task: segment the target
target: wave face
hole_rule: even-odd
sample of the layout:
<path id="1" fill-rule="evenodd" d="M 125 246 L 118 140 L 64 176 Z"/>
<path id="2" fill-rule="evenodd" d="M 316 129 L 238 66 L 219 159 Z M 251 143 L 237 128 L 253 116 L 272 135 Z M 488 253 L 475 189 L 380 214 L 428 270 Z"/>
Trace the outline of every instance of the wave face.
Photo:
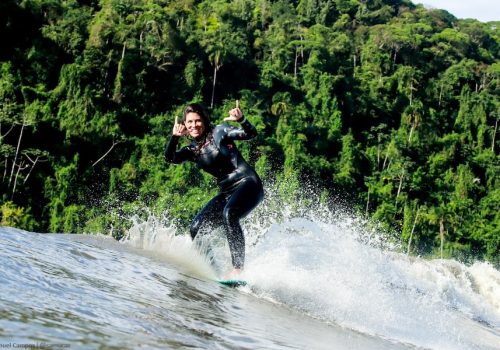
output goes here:
<path id="1" fill-rule="evenodd" d="M 243 222 L 247 241 L 246 268 L 242 277 L 249 282 L 248 286 L 236 290 L 219 285 L 213 281 L 228 269 L 229 253 L 222 232 L 216 231 L 193 242 L 165 220 L 150 219 L 135 223 L 120 243 L 106 236 L 58 234 L 41 234 L 0 227 L 0 344 L 69 344 L 81 347 L 114 346 L 126 349 L 145 348 L 205 348 L 278 349 L 301 348 L 328 349 L 500 349 L 500 272 L 488 263 L 480 262 L 468 266 L 452 260 L 426 260 L 404 255 L 380 233 L 363 231 L 354 219 L 322 210 L 296 215 L 267 215 L 264 207 Z"/>
<path id="2" fill-rule="evenodd" d="M 367 231 L 359 220 L 341 212 L 333 213 L 319 204 L 311 210 L 290 210 L 286 205 L 278 209 L 263 206 L 242 223 L 246 230 L 247 260 L 243 278 L 249 282 L 248 292 L 261 299 L 274 302 L 326 323 L 371 336 L 421 348 L 438 349 L 500 349 L 500 272 L 487 262 L 477 262 L 469 266 L 453 260 L 436 259 L 428 260 L 400 253 L 401 249 L 389 236 L 375 230 Z M 133 226 L 126 238 L 133 246 L 171 256 L 182 266 L 193 271 L 193 267 L 209 266 L 208 259 L 216 269 L 207 269 L 202 275 L 212 278 L 230 269 L 228 248 L 223 232 L 215 231 L 194 244 L 205 258 L 196 258 L 183 251 L 188 236 L 175 236 L 175 225 L 163 226 L 155 219 Z"/>
<path id="3" fill-rule="evenodd" d="M 302 218 L 296 218 L 282 224 L 272 226 L 264 238 L 250 250 L 247 277 L 259 297 L 268 298 L 290 306 L 316 318 L 364 333 L 425 348 L 438 349 L 500 349 L 500 272 L 488 263 L 480 262 L 467 266 L 452 260 L 426 260 L 411 257 L 383 248 L 377 243 L 372 245 L 359 235 L 349 221 L 324 223 Z"/>

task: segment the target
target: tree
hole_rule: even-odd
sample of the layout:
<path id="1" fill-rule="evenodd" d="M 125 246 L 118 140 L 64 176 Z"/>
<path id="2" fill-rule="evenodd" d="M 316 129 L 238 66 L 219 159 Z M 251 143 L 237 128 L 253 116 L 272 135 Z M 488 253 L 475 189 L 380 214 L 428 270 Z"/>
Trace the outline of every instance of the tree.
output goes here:
<path id="1" fill-rule="evenodd" d="M 249 53 L 247 36 L 243 30 L 237 26 L 235 26 L 235 22 L 233 10 L 222 1 L 214 2 L 202 2 L 197 9 L 196 20 L 193 31 L 188 39 L 188 42 L 198 42 L 204 50 L 213 68 L 213 72 L 212 89 L 210 107 L 214 106 L 215 91 L 217 80 L 217 73 L 223 64 L 231 62 L 233 60 L 244 60 Z"/>
<path id="2" fill-rule="evenodd" d="M 339 161 L 337 167 L 337 171 L 334 177 L 334 182 L 340 186 L 338 187 L 344 188 L 348 192 L 352 191 L 355 187 L 357 181 L 359 181 L 359 156 L 359 151 L 351 131 L 349 133 L 342 137 L 342 148 Z"/>

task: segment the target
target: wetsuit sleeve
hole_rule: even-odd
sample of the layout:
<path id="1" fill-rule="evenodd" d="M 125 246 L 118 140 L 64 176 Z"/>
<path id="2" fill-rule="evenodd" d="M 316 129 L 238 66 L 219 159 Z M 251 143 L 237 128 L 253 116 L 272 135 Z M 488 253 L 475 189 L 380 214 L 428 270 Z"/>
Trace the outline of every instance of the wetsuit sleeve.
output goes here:
<path id="1" fill-rule="evenodd" d="M 243 122 L 240 123 L 241 127 L 241 128 L 230 127 L 227 131 L 226 137 L 231 140 L 248 140 L 253 138 L 257 135 L 257 131 L 254 125 L 250 123 L 246 117 L 243 117 Z"/>
<path id="2" fill-rule="evenodd" d="M 192 153 L 189 149 L 185 147 L 176 152 L 176 150 L 180 137 L 172 135 L 167 145 L 165 152 L 165 160 L 170 163 L 179 164 L 187 160 L 191 160 Z"/>

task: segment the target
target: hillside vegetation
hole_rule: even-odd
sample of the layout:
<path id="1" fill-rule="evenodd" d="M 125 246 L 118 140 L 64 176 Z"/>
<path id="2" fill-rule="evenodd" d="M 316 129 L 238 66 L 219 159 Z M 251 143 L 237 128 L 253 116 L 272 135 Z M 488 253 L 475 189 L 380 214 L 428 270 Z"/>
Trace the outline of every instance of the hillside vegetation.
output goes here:
<path id="1" fill-rule="evenodd" d="M 499 73 L 499 22 L 482 23 L 475 20 L 459 20 L 444 10 L 428 9 L 406 0 L 205 0 L 3 0 L 0 5 L 0 118 L 1 224 L 42 232 L 110 232 L 117 238 L 123 234 L 124 218 L 144 207 L 159 216 L 166 210 L 185 226 L 203 203 L 215 193 L 214 181 L 191 165 L 168 166 L 162 156 L 174 119 L 188 102 L 202 102 L 209 107 L 214 121 L 219 123 L 238 98 L 244 111 L 260 132 L 257 139 L 238 145 L 268 184 L 287 184 L 287 196 L 299 198 L 303 187 L 315 188 L 325 202 L 334 205 L 339 199 L 356 213 L 399 233 L 412 253 L 450 257 L 487 259 L 498 266 L 500 251 Z"/>

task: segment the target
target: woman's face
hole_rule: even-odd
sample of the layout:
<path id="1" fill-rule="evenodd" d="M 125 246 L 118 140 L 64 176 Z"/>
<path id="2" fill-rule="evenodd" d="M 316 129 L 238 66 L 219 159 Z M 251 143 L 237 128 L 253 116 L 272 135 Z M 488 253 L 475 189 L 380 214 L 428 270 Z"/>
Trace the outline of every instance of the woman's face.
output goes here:
<path id="1" fill-rule="evenodd" d="M 199 114 L 194 112 L 190 112 L 186 114 L 185 119 L 185 125 L 190 136 L 194 138 L 197 138 L 203 135 L 205 130 L 205 126 L 203 120 Z"/>

